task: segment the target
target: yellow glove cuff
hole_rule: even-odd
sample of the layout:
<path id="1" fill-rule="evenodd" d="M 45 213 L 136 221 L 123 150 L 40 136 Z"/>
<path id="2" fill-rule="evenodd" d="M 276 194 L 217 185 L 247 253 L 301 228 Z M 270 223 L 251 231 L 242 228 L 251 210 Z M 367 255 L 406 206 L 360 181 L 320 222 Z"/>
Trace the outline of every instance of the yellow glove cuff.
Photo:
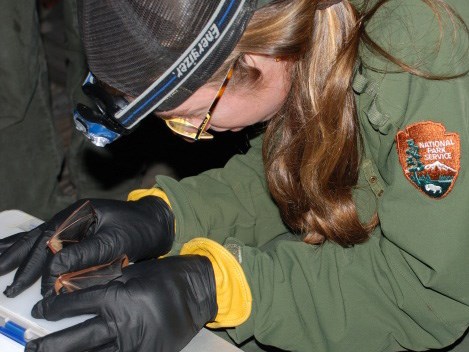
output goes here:
<path id="1" fill-rule="evenodd" d="M 165 192 L 159 188 L 151 188 L 149 189 L 140 189 L 134 190 L 130 192 L 127 198 L 128 201 L 135 201 L 140 199 L 146 196 L 156 196 L 162 198 L 168 205 L 171 209 L 171 205 L 167 196 Z"/>
<path id="2" fill-rule="evenodd" d="M 128 195 L 127 200 L 128 201 L 136 201 L 146 196 L 155 196 L 160 198 L 164 200 L 167 205 L 172 209 L 171 205 L 167 196 L 165 192 L 159 188 L 151 188 L 149 189 L 139 189 L 131 191 Z M 176 222 L 175 220 L 174 228 L 176 231 Z M 167 254 L 160 257 L 161 258 L 165 257 Z"/>
<path id="3" fill-rule="evenodd" d="M 215 276 L 218 311 L 217 315 L 214 321 L 206 325 L 210 328 L 219 328 L 234 327 L 240 325 L 248 319 L 251 313 L 252 303 L 252 298 L 251 291 L 241 266 L 233 255 L 221 245 L 216 242 L 206 238 L 196 238 L 184 244 L 181 250 L 180 255 L 193 254 L 205 256 L 211 261 L 214 270 Z"/>

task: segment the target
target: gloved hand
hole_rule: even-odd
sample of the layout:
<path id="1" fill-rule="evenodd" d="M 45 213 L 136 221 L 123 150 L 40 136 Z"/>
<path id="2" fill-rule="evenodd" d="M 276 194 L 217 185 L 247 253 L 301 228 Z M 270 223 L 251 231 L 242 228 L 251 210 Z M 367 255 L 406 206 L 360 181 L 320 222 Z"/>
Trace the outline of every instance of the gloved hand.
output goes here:
<path id="1" fill-rule="evenodd" d="M 207 257 L 196 255 L 183 255 L 156 260 L 151 260 L 131 265 L 123 269 L 123 274 L 120 278 L 105 285 L 95 286 L 70 293 L 50 296 L 37 303 L 32 310 L 32 315 L 36 318 L 45 318 L 53 321 L 81 314 L 96 314 L 97 316 L 77 325 L 28 343 L 24 351 L 30 352 L 59 351 L 63 352 L 102 351 L 118 351 L 122 352 L 141 351 L 180 351 L 197 333 L 206 323 L 211 321 L 216 317 L 217 311 L 215 278 L 212 264 Z"/>
<path id="2" fill-rule="evenodd" d="M 76 271 L 97 265 L 108 263 L 125 254 L 132 261 L 159 257 L 170 250 L 174 237 L 174 219 L 171 209 L 162 199 L 154 196 L 146 196 L 137 201 L 123 201 L 98 199 L 80 200 L 57 214 L 49 221 L 28 232 L 14 235 L 0 241 L 0 276 L 5 274 L 19 267 L 13 282 L 4 292 L 8 297 L 14 297 L 30 286 L 43 274 L 41 293 L 48 296 L 52 293 L 55 281 L 61 274 Z M 67 236 L 82 238 L 78 243 L 64 241 L 61 249 L 55 255 L 48 247 L 48 242 L 57 229 L 63 225 L 65 221 L 69 224 Z M 77 219 L 86 217 L 91 220 L 84 225 Z M 88 206 L 82 206 L 88 201 Z M 77 209 L 81 209 L 78 215 Z"/>

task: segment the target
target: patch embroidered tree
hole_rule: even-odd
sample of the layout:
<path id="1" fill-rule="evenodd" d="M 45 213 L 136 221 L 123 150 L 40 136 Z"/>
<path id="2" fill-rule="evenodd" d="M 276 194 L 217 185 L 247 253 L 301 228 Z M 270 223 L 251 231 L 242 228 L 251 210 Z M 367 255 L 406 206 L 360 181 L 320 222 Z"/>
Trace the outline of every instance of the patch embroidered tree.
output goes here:
<path id="1" fill-rule="evenodd" d="M 424 170 L 424 166 L 420 160 L 421 158 L 418 147 L 415 143 L 413 139 L 409 139 L 406 141 L 408 146 L 406 150 L 406 156 L 407 154 L 406 162 L 408 167 L 408 171 L 412 173 L 411 178 L 416 184 L 421 185 L 420 179 L 417 173 Z"/>

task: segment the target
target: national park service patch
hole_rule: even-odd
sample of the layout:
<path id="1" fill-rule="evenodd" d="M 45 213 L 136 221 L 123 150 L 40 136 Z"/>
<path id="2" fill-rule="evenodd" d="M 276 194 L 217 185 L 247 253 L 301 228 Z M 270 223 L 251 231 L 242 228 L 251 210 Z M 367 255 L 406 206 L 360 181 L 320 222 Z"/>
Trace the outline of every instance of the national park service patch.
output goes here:
<path id="1" fill-rule="evenodd" d="M 460 139 L 458 133 L 446 133 L 446 128 L 440 123 L 429 121 L 424 121 L 407 126 L 404 131 L 399 131 L 396 136 L 398 154 L 400 163 L 403 169 L 405 177 L 418 189 L 430 197 L 436 199 L 440 199 L 446 196 L 450 192 L 453 187 L 459 172 L 460 166 Z"/>

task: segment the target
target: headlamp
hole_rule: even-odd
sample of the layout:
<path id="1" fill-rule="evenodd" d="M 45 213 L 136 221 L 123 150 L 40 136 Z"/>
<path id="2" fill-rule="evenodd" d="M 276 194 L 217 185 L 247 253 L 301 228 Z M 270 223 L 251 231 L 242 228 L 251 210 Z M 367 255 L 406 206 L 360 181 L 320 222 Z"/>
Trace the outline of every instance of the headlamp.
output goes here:
<path id="1" fill-rule="evenodd" d="M 94 109 L 82 104 L 78 104 L 75 109 L 73 115 L 74 121 L 77 129 L 85 135 L 91 142 L 97 146 L 102 147 L 116 140 L 122 135 L 130 133 L 131 129 L 123 124 L 116 118 L 116 114 L 124 110 L 129 104 L 125 97 L 113 95 L 106 91 L 105 87 L 98 81 L 94 75 L 90 72 L 83 83 L 82 88 L 83 92 L 94 101 L 96 105 Z"/>
<path id="2" fill-rule="evenodd" d="M 91 108 L 83 104 L 77 104 L 73 114 L 74 121 L 77 129 L 83 133 L 96 146 L 103 147 L 113 142 L 123 135 L 129 134 L 138 124 L 143 119 L 160 105 L 167 97 L 171 93 L 178 81 L 177 77 L 173 74 L 165 75 L 152 84 L 149 88 L 131 102 L 129 102 L 122 96 L 111 94 L 104 85 L 90 71 L 82 86 L 82 90 L 87 96 L 93 100 L 95 106 Z"/>

